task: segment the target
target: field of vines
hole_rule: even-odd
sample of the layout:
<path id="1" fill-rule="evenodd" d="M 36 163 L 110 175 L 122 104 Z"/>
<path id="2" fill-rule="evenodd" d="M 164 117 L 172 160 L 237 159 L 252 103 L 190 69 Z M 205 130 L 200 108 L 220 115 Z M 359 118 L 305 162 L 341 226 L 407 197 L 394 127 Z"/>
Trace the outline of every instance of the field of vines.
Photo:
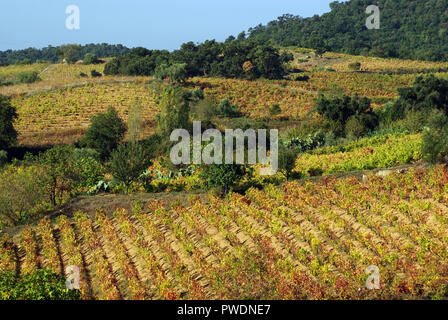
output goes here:
<path id="1" fill-rule="evenodd" d="M 152 92 L 146 84 L 150 77 L 108 76 L 93 78 L 89 75 L 93 69 L 103 73 L 104 64 L 93 65 L 41 64 L 0 67 L 0 76 L 13 76 L 20 72 L 33 70 L 40 72 L 40 80 L 34 83 L 0 86 L 0 93 L 13 97 L 13 105 L 17 107 L 19 118 L 15 124 L 20 134 L 20 143 L 30 145 L 70 143 L 76 140 L 75 136 L 79 138 L 88 125 L 91 116 L 112 106 L 117 108 L 124 119 L 133 105 L 138 104 L 143 106 L 145 120 L 151 122 L 158 110 L 152 99 Z M 350 95 L 357 94 L 371 98 L 374 109 L 397 97 L 397 88 L 412 85 L 417 74 L 386 74 L 376 73 L 375 68 L 393 68 L 401 64 L 392 59 L 366 58 L 328 53 L 321 59 L 327 59 L 328 64 L 333 70 L 318 68 L 302 68 L 302 75 L 310 78 L 306 81 L 278 80 L 257 80 L 253 81 L 233 79 L 213 78 L 190 78 L 185 86 L 192 88 L 203 88 L 205 97 L 217 103 L 226 98 L 239 107 L 244 116 L 256 119 L 262 119 L 269 116 L 269 108 L 276 103 L 281 107 L 281 113 L 272 118 L 279 120 L 301 121 L 310 118 L 314 100 L 320 92 L 332 95 L 346 94 Z M 417 70 L 436 69 L 444 69 L 446 65 L 420 61 L 409 63 L 404 60 L 403 65 L 414 66 Z M 367 72 L 347 72 L 345 65 L 358 59 Z M 80 72 L 87 74 L 89 77 L 79 77 Z M 440 77 L 448 73 L 440 73 Z"/>
<path id="2" fill-rule="evenodd" d="M 325 175 L 360 170 L 366 170 L 389 167 L 413 163 L 422 160 L 421 147 L 422 139 L 420 134 L 402 134 L 389 134 L 381 136 L 375 136 L 372 138 L 364 138 L 344 145 L 322 148 L 306 153 L 300 154 L 296 160 L 294 171 L 304 176 Z"/>
<path id="3" fill-rule="evenodd" d="M 263 190 L 249 189 L 245 195 L 229 194 L 224 200 L 210 195 L 208 201 L 202 202 L 191 196 L 189 206 L 168 205 L 156 201 L 143 208 L 135 204 L 131 213 L 121 208 L 110 215 L 99 209 L 91 216 L 78 211 L 73 217 L 59 216 L 52 222 L 47 217 L 33 226 L 27 226 L 14 240 L 4 235 L 0 247 L 0 269 L 27 273 L 42 267 L 63 274 L 68 266 L 78 266 L 80 270 L 80 287 L 84 299 L 359 299 L 379 299 L 400 298 L 435 299 L 448 298 L 448 168 L 439 166 L 431 169 L 411 169 L 405 173 L 396 173 L 386 177 L 370 176 L 364 183 L 355 178 L 329 179 L 313 182 L 289 182 L 280 187 L 269 185 Z M 366 268 L 373 265 L 380 269 L 380 290 L 366 290 Z"/>

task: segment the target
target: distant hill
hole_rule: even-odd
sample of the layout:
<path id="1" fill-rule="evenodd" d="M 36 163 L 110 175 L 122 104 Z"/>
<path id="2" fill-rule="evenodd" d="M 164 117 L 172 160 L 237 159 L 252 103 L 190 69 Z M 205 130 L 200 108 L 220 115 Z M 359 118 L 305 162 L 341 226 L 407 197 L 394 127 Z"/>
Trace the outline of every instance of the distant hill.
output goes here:
<path id="1" fill-rule="evenodd" d="M 25 59 L 29 59 L 32 64 L 38 60 L 43 61 L 56 62 L 59 60 L 58 47 L 49 46 L 41 49 L 31 48 L 20 50 L 12 50 L 0 51 L 0 64 L 13 64 L 19 61 L 23 61 Z M 104 44 L 89 44 L 81 46 L 81 50 L 78 59 L 83 59 L 86 53 L 91 53 L 103 58 L 119 56 L 129 53 L 130 49 L 120 44 L 118 45 L 113 45 L 102 43 Z"/>
<path id="2" fill-rule="evenodd" d="M 335 1 L 330 4 L 331 11 L 321 16 L 316 15 L 310 18 L 303 18 L 289 14 L 281 16 L 277 20 L 249 29 L 249 38 L 264 41 L 271 41 L 275 44 L 283 46 L 296 46 L 316 48 L 323 47 L 330 51 L 386 57 L 393 57 L 439 61 L 448 61 L 448 0 L 352 0 L 347 2 L 341 2 Z M 366 8 L 372 4 L 377 5 L 381 11 L 381 25 L 379 30 L 368 30 L 365 25 L 367 17 Z"/>

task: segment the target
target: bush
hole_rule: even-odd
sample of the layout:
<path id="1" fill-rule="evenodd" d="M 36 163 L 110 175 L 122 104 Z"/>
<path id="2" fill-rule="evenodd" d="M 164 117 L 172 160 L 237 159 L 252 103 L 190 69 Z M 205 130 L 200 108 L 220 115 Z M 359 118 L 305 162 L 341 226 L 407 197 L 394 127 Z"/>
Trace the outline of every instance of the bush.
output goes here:
<path id="1" fill-rule="evenodd" d="M 16 77 L 16 83 L 33 83 L 39 80 L 40 80 L 39 75 L 39 73 L 35 71 L 23 71 L 25 72 L 20 72 Z"/>
<path id="2" fill-rule="evenodd" d="M 190 119 L 190 94 L 182 90 L 182 88 L 171 86 L 166 87 L 162 87 L 157 103 L 160 105 L 161 111 L 157 116 L 157 118 L 159 133 L 163 136 L 169 137 L 174 129 L 185 129 L 189 130 L 191 128 Z"/>
<path id="3" fill-rule="evenodd" d="M 405 116 L 407 111 L 411 110 L 418 111 L 437 109 L 441 110 L 446 114 L 448 114 L 448 80 L 438 78 L 433 75 L 426 77 L 417 77 L 412 87 L 407 87 L 398 89 L 399 97 L 395 102 L 387 107 L 383 112 L 383 117 L 385 121 L 390 122 L 405 118 Z"/>
<path id="4" fill-rule="evenodd" d="M 122 144 L 118 146 L 117 150 L 113 151 L 111 157 L 111 161 L 109 165 L 109 169 L 114 178 L 125 185 L 126 189 L 126 193 L 128 193 L 130 185 L 139 178 L 146 169 L 151 165 L 151 161 L 146 151 L 141 144 L 135 143 L 130 143 L 126 144 Z"/>
<path id="5" fill-rule="evenodd" d="M 40 269 L 28 275 L 18 275 L 14 272 L 0 273 L 0 299 L 5 300 L 81 300 L 80 290 L 70 290 L 66 288 L 66 280 L 63 275 L 59 275 L 50 270 Z"/>
<path id="6" fill-rule="evenodd" d="M 56 146 L 40 155 L 37 160 L 42 169 L 43 174 L 40 182 L 45 189 L 45 194 L 48 195 L 50 203 L 54 206 L 61 204 L 65 196 L 70 195 L 75 188 L 79 180 L 79 177 L 74 167 L 73 154 L 74 149 L 70 146 Z"/>
<path id="7" fill-rule="evenodd" d="M 81 188 L 90 188 L 96 185 L 103 179 L 105 171 L 101 163 L 96 159 L 92 157 L 86 156 L 88 157 L 81 157 L 73 161 L 73 165 L 74 175 L 77 178 L 74 182 L 74 189 Z"/>
<path id="8" fill-rule="evenodd" d="M 448 116 L 440 111 L 432 114 L 428 122 L 430 126 L 425 128 L 422 140 L 422 153 L 424 157 L 424 160 L 430 163 L 435 163 L 440 160 L 446 160 L 445 158 L 448 154 Z"/>
<path id="9" fill-rule="evenodd" d="M 271 116 L 275 116 L 280 114 L 282 111 L 279 105 L 280 104 L 276 104 L 272 105 L 269 109 L 269 113 Z"/>
<path id="10" fill-rule="evenodd" d="M 361 63 L 359 62 L 353 62 L 355 63 L 350 63 L 348 66 L 350 70 L 355 71 L 359 71 L 361 68 Z"/>
<path id="11" fill-rule="evenodd" d="M 295 75 L 293 78 L 294 81 L 301 81 L 305 82 L 309 80 L 311 78 L 307 75 L 303 75 L 297 74 L 299 75 Z"/>
<path id="12" fill-rule="evenodd" d="M 91 77 L 101 77 L 102 75 L 102 74 L 98 72 L 94 69 L 92 70 L 91 71 Z"/>
<path id="13" fill-rule="evenodd" d="M 345 95 L 341 97 L 330 98 L 328 99 L 321 94 L 315 102 L 315 108 L 318 113 L 322 115 L 328 120 L 336 123 L 336 127 L 332 128 L 334 133 L 338 133 L 337 130 L 338 125 L 343 131 L 348 120 L 353 117 L 357 118 L 358 124 L 361 123 L 369 130 L 375 129 L 378 125 L 378 116 L 371 110 L 371 100 L 365 97 L 360 98 L 357 94 L 352 97 Z M 353 131 L 354 129 L 355 123 L 353 119 L 351 124 Z"/>
<path id="14" fill-rule="evenodd" d="M 235 118 L 241 116 L 241 114 L 238 109 L 238 106 L 236 105 L 231 104 L 229 100 L 227 99 L 223 99 L 220 103 L 217 108 L 217 114 L 223 117 Z"/>
<path id="15" fill-rule="evenodd" d="M 0 94 L 0 150 L 4 150 L 13 145 L 17 142 L 17 132 L 13 125 L 14 120 L 18 118 L 16 110 L 11 104 L 10 98 Z"/>
<path id="16" fill-rule="evenodd" d="M 82 72 L 78 75 L 81 77 L 88 77 L 88 75 L 86 73 Z"/>
<path id="17" fill-rule="evenodd" d="M 0 150 L 0 168 L 1 168 L 5 165 L 7 164 L 8 160 L 8 153 L 4 150 Z"/>
<path id="18" fill-rule="evenodd" d="M 204 165 L 204 168 L 200 175 L 204 182 L 204 187 L 207 189 L 216 189 L 226 194 L 234 188 L 245 174 L 245 167 L 242 165 L 220 164 L 214 164 L 210 165 Z"/>
<path id="19" fill-rule="evenodd" d="M 283 170 L 287 179 L 296 177 L 295 172 L 294 174 L 293 170 L 295 167 L 295 161 L 297 157 L 299 151 L 285 147 L 282 145 L 280 145 L 279 148 L 278 169 Z"/>
<path id="20" fill-rule="evenodd" d="M 0 172 L 0 228 L 3 226 L 13 226 L 18 224 L 27 222 L 32 217 L 38 214 L 43 205 L 47 202 L 47 195 L 45 185 L 41 183 L 42 179 L 42 173 L 36 166 L 26 167 L 7 166 Z"/>
<path id="21" fill-rule="evenodd" d="M 107 158 L 110 154 L 111 151 L 115 149 L 124 137 L 126 131 L 126 127 L 122 119 L 118 115 L 117 110 L 110 106 L 106 113 L 100 113 L 92 117 L 90 125 L 84 136 L 80 142 L 81 145 L 85 145 L 86 147 L 96 149 L 100 154 L 102 159 Z"/>
<path id="22" fill-rule="evenodd" d="M 83 64 L 87 65 L 92 64 L 97 64 L 102 62 L 100 61 L 96 55 L 91 53 L 87 53 L 84 58 L 83 63 Z"/>
<path id="23" fill-rule="evenodd" d="M 168 65 L 166 64 L 162 64 L 156 67 L 154 74 L 157 79 L 163 80 L 168 78 L 171 84 L 184 83 L 188 76 L 186 68 L 187 64 L 185 63 L 179 63 L 177 64 Z"/>

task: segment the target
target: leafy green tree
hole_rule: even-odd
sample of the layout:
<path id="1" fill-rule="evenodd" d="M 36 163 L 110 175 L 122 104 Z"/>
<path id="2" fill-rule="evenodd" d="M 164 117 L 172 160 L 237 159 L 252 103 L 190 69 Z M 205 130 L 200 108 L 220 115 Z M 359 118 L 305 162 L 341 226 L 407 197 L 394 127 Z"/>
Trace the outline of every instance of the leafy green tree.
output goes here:
<path id="1" fill-rule="evenodd" d="M 25 72 L 20 72 L 16 77 L 16 83 L 33 83 L 39 80 L 40 80 L 39 75 L 39 73 L 35 71 L 23 71 Z"/>
<path id="2" fill-rule="evenodd" d="M 5 272 L 0 274 L 0 299 L 3 300 L 81 300 L 81 295 L 79 290 L 70 290 L 66 288 L 66 280 L 64 276 L 57 274 L 50 270 L 44 269 L 39 269 L 30 274 L 24 275 L 18 275 L 14 272 Z"/>
<path id="3" fill-rule="evenodd" d="M 86 146 L 86 147 L 95 149 L 100 152 L 102 159 L 107 158 L 112 150 L 114 150 L 123 139 L 126 131 L 126 126 L 122 119 L 120 118 L 116 109 L 112 107 L 109 107 L 106 113 L 100 113 L 92 117 L 90 125 L 80 143 Z"/>
<path id="4" fill-rule="evenodd" d="M 234 188 L 242 178 L 245 173 L 245 168 L 243 165 L 213 164 L 211 165 L 204 165 L 203 170 L 200 175 L 204 182 L 205 189 L 216 189 L 226 194 Z"/>
<path id="5" fill-rule="evenodd" d="M 229 100 L 227 99 L 222 99 L 216 110 L 219 115 L 223 117 L 227 117 L 232 118 L 239 117 L 241 114 L 238 109 L 238 106 L 236 105 L 231 104 Z"/>
<path id="6" fill-rule="evenodd" d="M 448 114 L 448 80 L 447 80 L 430 75 L 426 77 L 417 77 L 412 87 L 398 88 L 399 97 L 394 104 L 385 109 L 383 116 L 388 122 L 404 118 L 406 112 L 410 110 L 419 111 L 437 109 L 441 110 L 446 114 Z"/>
<path id="7" fill-rule="evenodd" d="M 95 78 L 96 77 L 101 77 L 102 75 L 102 74 L 94 69 L 92 69 L 91 72 L 91 77 Z"/>
<path id="8" fill-rule="evenodd" d="M 360 98 L 357 94 L 352 97 L 345 95 L 341 97 L 326 98 L 324 95 L 320 94 L 315 102 L 314 106 L 317 112 L 322 115 L 328 120 L 338 123 L 341 128 L 344 128 L 349 118 L 355 117 L 356 121 L 366 127 L 366 130 L 373 130 L 378 124 L 378 116 L 371 110 L 371 100 L 365 97 Z"/>
<path id="9" fill-rule="evenodd" d="M 101 62 L 95 54 L 91 53 L 87 53 L 84 58 L 83 63 L 83 64 L 87 65 L 92 64 L 97 64 Z"/>
<path id="10" fill-rule="evenodd" d="M 176 129 L 190 129 L 191 125 L 189 117 L 190 111 L 190 105 L 191 93 L 184 92 L 182 88 L 170 86 L 162 86 L 160 93 L 157 97 L 158 102 L 161 109 L 161 113 L 157 115 L 157 119 L 159 132 L 162 136 L 170 136 L 172 131 Z"/>
<path id="11" fill-rule="evenodd" d="M 422 142 L 422 153 L 426 161 L 430 163 L 435 163 L 441 160 L 447 161 L 446 157 L 448 156 L 448 116 L 441 111 L 437 111 L 432 114 L 428 122 L 429 126 L 425 128 L 423 135 Z"/>
<path id="12" fill-rule="evenodd" d="M 44 187 L 49 198 L 50 203 L 54 206 L 62 203 L 64 196 L 72 192 L 76 184 L 77 177 L 74 168 L 72 155 L 74 150 L 73 146 L 56 146 L 46 151 L 38 157 L 38 161 L 42 169 L 43 174 L 40 179 L 40 182 Z"/>
<path id="13" fill-rule="evenodd" d="M 109 169 L 114 178 L 123 183 L 126 187 L 126 193 L 129 193 L 129 188 L 133 182 L 137 180 L 147 168 L 151 165 L 151 161 L 149 155 L 141 144 L 133 142 L 119 145 L 117 149 L 111 153 L 111 160 L 109 165 Z"/>
<path id="14" fill-rule="evenodd" d="M 5 149 L 13 145 L 17 142 L 17 132 L 14 127 L 13 124 L 18 117 L 16 110 L 11 104 L 10 98 L 6 96 L 0 94 L 0 150 Z"/>
<path id="15" fill-rule="evenodd" d="M 187 72 L 186 68 L 187 64 L 185 63 L 177 63 L 175 64 L 169 65 L 165 64 L 159 65 L 155 70 L 155 77 L 161 80 L 163 80 L 168 78 L 171 84 L 179 84 L 185 82 L 187 78 Z"/>
<path id="16" fill-rule="evenodd" d="M 68 45 L 63 45 L 59 47 L 59 53 L 63 60 L 64 58 L 67 63 L 73 63 L 77 61 L 81 51 L 81 46 L 74 44 L 66 44 Z"/>

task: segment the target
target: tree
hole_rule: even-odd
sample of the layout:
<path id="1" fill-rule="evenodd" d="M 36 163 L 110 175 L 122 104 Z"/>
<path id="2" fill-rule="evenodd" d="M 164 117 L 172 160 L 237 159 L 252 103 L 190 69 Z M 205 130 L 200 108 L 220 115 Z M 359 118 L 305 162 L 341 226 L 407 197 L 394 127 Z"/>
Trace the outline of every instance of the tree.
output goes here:
<path id="1" fill-rule="evenodd" d="M 361 98 L 356 94 L 352 97 L 345 95 L 341 97 L 327 98 L 324 95 L 320 94 L 315 102 L 314 106 L 317 112 L 322 115 L 328 120 L 335 122 L 343 129 L 350 118 L 355 117 L 356 119 L 353 123 L 354 126 L 356 121 L 361 122 L 364 127 L 365 125 L 367 130 L 373 130 L 378 124 L 378 118 L 371 108 L 371 103 L 370 99 L 363 97 Z"/>
<path id="2" fill-rule="evenodd" d="M 384 118 L 389 121 L 392 121 L 404 118 L 406 112 L 410 110 L 419 111 L 435 109 L 441 110 L 446 114 L 448 114 L 448 80 L 438 78 L 433 75 L 426 77 L 417 77 L 412 87 L 399 88 L 398 91 L 400 96 L 383 114 Z"/>
<path id="3" fill-rule="evenodd" d="M 231 104 L 229 100 L 227 99 L 223 99 L 218 106 L 216 111 L 220 116 L 225 117 L 233 118 L 238 117 L 241 115 L 238 109 L 238 106 L 236 105 Z"/>
<path id="4" fill-rule="evenodd" d="M 126 187 L 126 193 L 129 193 L 129 188 L 134 181 L 138 179 L 145 170 L 152 164 L 148 154 L 142 145 L 138 143 L 132 142 L 131 143 L 119 145 L 117 149 L 112 152 L 109 167 L 111 173 L 118 181 L 123 183 Z"/>
<path id="5" fill-rule="evenodd" d="M 165 64 L 159 65 L 155 70 L 155 77 L 161 80 L 168 78 L 171 84 L 177 84 L 185 82 L 187 78 L 187 72 L 186 68 L 187 64 L 185 63 L 178 63 L 170 65 Z"/>
<path id="6" fill-rule="evenodd" d="M 95 149 L 99 151 L 102 159 L 107 158 L 112 150 L 115 149 L 124 137 L 126 131 L 126 127 L 122 119 L 118 115 L 116 108 L 110 107 L 106 113 L 100 113 L 92 117 L 91 123 L 82 140 L 81 139 L 81 144 L 83 144 L 87 147 Z"/>
<path id="7" fill-rule="evenodd" d="M 448 116 L 440 111 L 435 111 L 430 117 L 428 122 L 429 126 L 425 128 L 423 135 L 422 142 L 422 153 L 426 162 L 435 163 L 440 160 L 447 160 L 443 159 L 448 155 Z"/>
<path id="8" fill-rule="evenodd" d="M 95 54 L 91 53 L 87 53 L 84 58 L 83 62 L 85 65 L 92 64 L 97 64 L 101 62 Z"/>
<path id="9" fill-rule="evenodd" d="M 214 188 L 225 193 L 226 194 L 234 188 L 245 174 L 245 168 L 243 165 L 229 164 L 214 164 L 210 165 L 204 165 L 204 168 L 200 175 L 204 181 L 204 185 L 206 189 L 210 189 Z"/>
<path id="10" fill-rule="evenodd" d="M 170 136 L 172 131 L 176 129 L 190 129 L 191 126 L 189 118 L 190 110 L 190 103 L 191 93 L 184 92 L 182 88 L 170 86 L 162 86 L 159 96 L 157 98 L 161 111 L 157 116 L 158 127 L 159 131 L 162 136 Z"/>
<path id="11" fill-rule="evenodd" d="M 43 173 L 40 178 L 40 182 L 44 187 L 46 194 L 48 194 L 50 203 L 54 206 L 61 204 L 63 199 L 66 194 L 70 194 L 74 188 L 77 179 L 73 164 L 73 160 L 72 156 L 74 149 L 72 146 L 57 146 L 48 150 L 38 157 L 38 161 L 41 167 Z"/>
<path id="12" fill-rule="evenodd" d="M 6 96 L 0 94 L 0 150 L 6 149 L 13 145 L 17 142 L 17 136 L 18 134 L 13 125 L 15 119 L 19 118 L 18 117 L 16 110 L 11 104 L 10 98 Z"/>
<path id="13" fill-rule="evenodd" d="M 81 51 L 81 47 L 79 45 L 73 44 L 68 44 L 59 47 L 59 52 L 61 57 L 68 63 L 73 63 L 77 61 L 79 57 Z"/>

